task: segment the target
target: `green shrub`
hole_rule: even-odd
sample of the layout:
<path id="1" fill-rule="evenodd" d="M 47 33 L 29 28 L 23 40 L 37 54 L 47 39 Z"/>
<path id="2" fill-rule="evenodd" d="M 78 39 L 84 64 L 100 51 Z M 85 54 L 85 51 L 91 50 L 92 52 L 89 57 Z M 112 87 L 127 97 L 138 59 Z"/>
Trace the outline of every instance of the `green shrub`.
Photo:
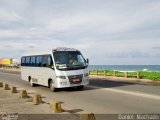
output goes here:
<path id="1" fill-rule="evenodd" d="M 155 80 L 160 80 L 160 72 L 140 72 L 140 75 L 142 79 L 146 79 Z"/>

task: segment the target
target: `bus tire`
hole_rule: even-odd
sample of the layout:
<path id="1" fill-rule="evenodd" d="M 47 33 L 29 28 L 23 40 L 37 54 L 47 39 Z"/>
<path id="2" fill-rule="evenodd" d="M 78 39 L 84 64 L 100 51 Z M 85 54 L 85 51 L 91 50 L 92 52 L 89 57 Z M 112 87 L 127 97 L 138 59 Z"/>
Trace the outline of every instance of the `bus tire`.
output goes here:
<path id="1" fill-rule="evenodd" d="M 31 87 L 34 87 L 34 83 L 32 81 L 31 77 L 29 75 L 29 79 L 28 77 Z"/>
<path id="2" fill-rule="evenodd" d="M 51 91 L 54 92 L 56 91 L 56 88 L 54 86 L 53 80 L 50 80 L 49 86 Z"/>

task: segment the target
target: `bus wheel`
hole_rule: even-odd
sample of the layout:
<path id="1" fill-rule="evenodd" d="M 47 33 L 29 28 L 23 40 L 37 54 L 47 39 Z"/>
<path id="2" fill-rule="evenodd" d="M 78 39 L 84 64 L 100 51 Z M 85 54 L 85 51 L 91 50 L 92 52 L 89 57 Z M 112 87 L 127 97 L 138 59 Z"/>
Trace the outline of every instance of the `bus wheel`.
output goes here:
<path id="1" fill-rule="evenodd" d="M 55 89 L 54 84 L 52 80 L 50 82 L 50 89 L 53 93 L 54 92 L 56 91 L 56 87 Z"/>

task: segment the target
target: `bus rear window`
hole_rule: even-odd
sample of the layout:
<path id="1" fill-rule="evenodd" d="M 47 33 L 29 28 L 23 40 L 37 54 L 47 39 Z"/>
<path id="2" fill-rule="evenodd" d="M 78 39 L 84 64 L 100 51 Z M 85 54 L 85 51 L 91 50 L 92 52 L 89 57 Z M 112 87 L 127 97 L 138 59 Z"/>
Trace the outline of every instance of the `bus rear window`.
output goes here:
<path id="1" fill-rule="evenodd" d="M 21 62 L 21 66 L 25 66 L 25 57 L 22 57 Z"/>

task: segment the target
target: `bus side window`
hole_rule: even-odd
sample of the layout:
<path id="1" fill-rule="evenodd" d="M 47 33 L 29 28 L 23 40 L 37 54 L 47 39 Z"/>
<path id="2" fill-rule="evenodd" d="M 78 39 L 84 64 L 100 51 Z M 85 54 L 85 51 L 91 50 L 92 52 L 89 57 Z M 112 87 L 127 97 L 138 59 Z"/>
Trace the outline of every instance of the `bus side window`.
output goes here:
<path id="1" fill-rule="evenodd" d="M 37 67 L 41 67 L 42 60 L 42 56 L 37 56 L 36 59 L 36 65 Z"/>
<path id="2" fill-rule="evenodd" d="M 48 58 L 47 67 L 55 68 L 53 66 L 53 61 L 51 55 L 48 55 Z"/>
<path id="3" fill-rule="evenodd" d="M 26 66 L 31 66 L 29 65 L 30 63 L 30 57 L 26 57 L 25 67 Z"/>
<path id="4" fill-rule="evenodd" d="M 31 57 L 30 66 L 35 66 L 35 63 L 36 57 L 34 56 Z"/>
<path id="5" fill-rule="evenodd" d="M 21 62 L 21 66 L 25 66 L 25 57 L 22 57 Z"/>
<path id="6" fill-rule="evenodd" d="M 48 56 L 44 55 L 43 57 L 42 55 L 42 67 L 47 67 L 48 60 Z"/>

